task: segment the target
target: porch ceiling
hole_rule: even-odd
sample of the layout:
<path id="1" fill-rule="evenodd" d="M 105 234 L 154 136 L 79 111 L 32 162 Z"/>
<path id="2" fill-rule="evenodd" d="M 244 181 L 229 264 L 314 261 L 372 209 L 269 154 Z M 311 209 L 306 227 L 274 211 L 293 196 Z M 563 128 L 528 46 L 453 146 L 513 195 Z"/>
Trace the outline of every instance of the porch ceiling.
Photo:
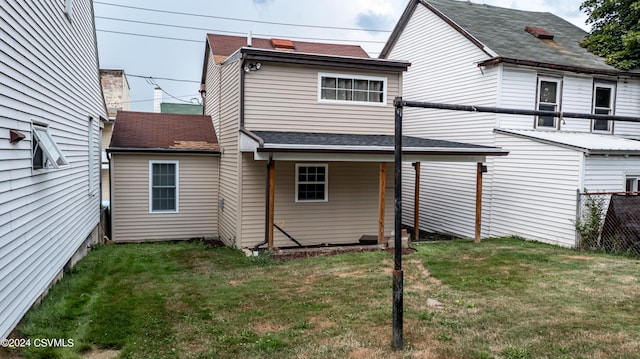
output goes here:
<path id="1" fill-rule="evenodd" d="M 376 162 L 394 162 L 394 135 L 370 135 L 268 131 L 255 131 L 241 130 L 241 151 L 246 152 L 254 152 L 254 160 L 267 160 L 271 154 L 275 160 L 306 160 L 329 161 Z M 414 162 L 418 161 L 439 162 L 485 162 L 487 156 L 503 156 L 509 153 L 499 148 L 448 141 L 429 139 L 407 136 L 403 136 L 403 160 Z"/>

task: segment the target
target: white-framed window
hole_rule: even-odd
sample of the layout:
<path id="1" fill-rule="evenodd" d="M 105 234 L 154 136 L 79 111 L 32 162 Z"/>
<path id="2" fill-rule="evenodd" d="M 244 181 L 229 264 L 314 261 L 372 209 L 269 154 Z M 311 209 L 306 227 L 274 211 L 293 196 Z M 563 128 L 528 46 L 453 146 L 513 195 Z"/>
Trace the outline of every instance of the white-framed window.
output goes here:
<path id="1" fill-rule="evenodd" d="M 32 168 L 36 170 L 47 169 L 55 169 L 69 165 L 58 146 L 51 136 L 46 125 L 32 123 Z"/>
<path id="2" fill-rule="evenodd" d="M 638 183 L 639 185 L 640 175 L 627 175 L 625 179 L 625 192 L 638 192 L 639 188 Z"/>
<path id="3" fill-rule="evenodd" d="M 556 78 L 548 77 L 538 77 L 537 94 L 537 110 L 544 111 L 558 112 L 560 108 L 561 80 Z M 558 129 L 558 118 L 551 116 L 537 116 L 536 121 L 536 129 Z"/>
<path id="4" fill-rule="evenodd" d="M 295 165 L 296 173 L 295 187 L 296 185 L 295 198 L 295 202 L 324 202 L 328 201 L 328 164 L 309 164 L 301 163 Z"/>
<path id="5" fill-rule="evenodd" d="M 592 111 L 593 114 L 612 115 L 614 114 L 614 110 L 616 87 L 615 83 L 600 81 L 594 81 Z M 592 120 L 592 132 L 602 132 L 611 133 L 613 128 L 613 122 L 608 120 Z"/>
<path id="6" fill-rule="evenodd" d="M 339 74 L 326 73 L 318 73 L 318 102 L 325 103 L 337 103 L 360 104 L 385 106 L 387 101 L 387 78 L 383 77 L 379 77 Z"/>
<path id="7" fill-rule="evenodd" d="M 149 161 L 149 213 L 177 213 L 179 210 L 179 161 Z"/>

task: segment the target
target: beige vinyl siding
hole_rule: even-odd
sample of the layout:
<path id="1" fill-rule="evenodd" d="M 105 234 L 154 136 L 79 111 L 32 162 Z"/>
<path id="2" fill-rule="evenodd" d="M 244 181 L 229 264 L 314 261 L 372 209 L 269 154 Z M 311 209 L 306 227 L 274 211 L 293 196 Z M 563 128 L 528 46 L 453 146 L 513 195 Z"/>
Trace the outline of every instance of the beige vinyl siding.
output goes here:
<path id="1" fill-rule="evenodd" d="M 497 145 L 511 152 L 508 156 L 496 160 L 493 181 L 493 190 L 491 235 L 496 236 L 517 235 L 529 239 L 566 246 L 573 246 L 575 242 L 575 234 L 574 225 L 576 209 L 576 192 L 581 185 L 582 161 L 582 152 L 507 135 L 497 134 Z"/>
<path id="2" fill-rule="evenodd" d="M 222 240 L 229 245 L 234 245 L 240 230 L 240 224 L 238 220 L 240 216 L 239 199 L 239 178 L 241 178 L 241 159 L 238 146 L 239 136 L 240 104 L 240 60 L 224 65 L 221 69 L 221 81 L 220 100 L 220 128 L 218 136 L 220 146 L 223 152 L 220 159 L 220 190 L 219 195 L 224 204 L 219 213 L 219 233 Z M 213 61 L 212 56 L 209 61 Z"/>
<path id="3" fill-rule="evenodd" d="M 58 276 L 75 253 L 82 248 L 100 221 L 98 185 L 100 144 L 98 136 L 100 118 L 106 118 L 98 73 L 92 3 L 88 0 L 76 0 L 71 21 L 64 15 L 64 1 L 0 1 L 0 50 L 1 56 L 0 87 L 0 289 L 0 339 L 5 338 L 28 309 Z M 51 136 L 69 162 L 69 166 L 54 170 L 32 170 L 32 120 L 48 124 Z M 17 130 L 27 137 L 17 144 L 9 144 L 9 130 Z M 90 169 L 88 139 L 90 132 L 93 137 L 94 164 Z M 94 117 L 94 127 L 89 129 L 89 116 Z M 93 177 L 93 188 L 91 193 L 89 176 Z"/>
<path id="4" fill-rule="evenodd" d="M 218 156 L 202 155 L 174 155 L 112 154 L 112 170 L 113 174 L 112 193 L 112 215 L 113 231 L 112 240 L 119 242 L 131 242 L 165 240 L 179 240 L 197 237 L 212 237 L 217 235 L 218 217 L 217 213 L 218 203 L 218 170 L 219 160 Z M 149 213 L 149 161 L 179 161 L 179 213 Z"/>
<path id="5" fill-rule="evenodd" d="M 112 121 L 108 121 L 110 122 L 105 122 L 102 131 L 102 149 L 104 150 L 108 148 L 109 148 L 112 135 L 114 122 Z"/>
<path id="6" fill-rule="evenodd" d="M 101 178 L 102 184 L 101 182 L 102 189 L 101 187 L 102 199 L 104 201 L 110 201 L 110 183 L 109 170 L 107 169 L 102 169 L 101 172 Z"/>
<path id="7" fill-rule="evenodd" d="M 209 61 L 207 65 L 206 82 L 206 92 L 207 94 L 205 98 L 205 114 L 211 116 L 216 134 L 219 136 L 220 132 L 220 110 L 221 102 L 220 104 L 221 96 L 221 66 L 214 63 L 213 58 L 213 54 L 209 53 Z"/>
<path id="8" fill-rule="evenodd" d="M 362 235 L 377 235 L 378 228 L 379 163 L 371 162 L 300 162 L 304 163 L 319 163 L 328 164 L 328 192 L 329 200 L 325 202 L 295 202 L 295 162 L 283 161 L 276 161 L 275 166 L 276 185 L 275 190 L 275 223 L 301 243 L 307 245 L 326 243 L 340 244 L 357 242 Z M 242 247 L 252 247 L 264 239 L 266 168 L 266 161 L 252 161 L 249 154 L 245 154 L 243 175 Z M 387 169 L 385 213 L 385 234 L 389 235 L 393 228 L 393 165 L 389 162 Z M 280 247 L 297 245 L 276 229 L 274 233 L 274 245 Z"/>
<path id="9" fill-rule="evenodd" d="M 261 70 L 245 74 L 245 128 L 253 130 L 291 131 L 368 134 L 393 134 L 393 127 L 394 112 L 393 99 L 400 94 L 399 74 L 391 72 L 376 72 L 357 70 L 340 70 L 323 67 L 296 66 L 262 62 Z M 386 106 L 350 103 L 344 104 L 318 103 L 318 73 L 344 74 L 348 76 L 362 76 L 385 77 L 387 81 L 387 99 Z"/>

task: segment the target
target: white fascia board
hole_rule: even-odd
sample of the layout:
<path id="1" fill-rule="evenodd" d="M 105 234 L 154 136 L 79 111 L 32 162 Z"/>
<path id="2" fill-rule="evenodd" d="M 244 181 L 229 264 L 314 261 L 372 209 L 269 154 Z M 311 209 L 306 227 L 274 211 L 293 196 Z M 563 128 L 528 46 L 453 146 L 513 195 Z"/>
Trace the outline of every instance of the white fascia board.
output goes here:
<path id="1" fill-rule="evenodd" d="M 276 150 L 307 150 L 340 151 L 348 150 L 353 151 L 394 151 L 394 147 L 390 146 L 357 146 L 341 145 L 337 146 L 325 145 L 311 145 L 289 144 L 265 144 L 262 151 Z M 471 153 L 471 154 L 479 152 L 488 153 L 501 153 L 504 151 L 499 148 L 484 148 L 480 149 L 476 148 L 454 147 L 407 147 L 403 146 L 402 148 L 403 152 L 450 152 Z"/>
<path id="2" fill-rule="evenodd" d="M 345 162 L 394 162 L 394 154 L 369 154 L 347 153 L 304 153 L 282 152 L 272 152 L 272 159 L 283 161 L 317 161 L 334 162 L 338 161 Z M 468 154 L 470 155 L 412 155 L 402 155 L 403 162 L 486 162 L 486 156 Z M 254 154 L 254 160 L 263 161 L 269 160 L 270 153 L 266 152 L 256 152 Z"/>

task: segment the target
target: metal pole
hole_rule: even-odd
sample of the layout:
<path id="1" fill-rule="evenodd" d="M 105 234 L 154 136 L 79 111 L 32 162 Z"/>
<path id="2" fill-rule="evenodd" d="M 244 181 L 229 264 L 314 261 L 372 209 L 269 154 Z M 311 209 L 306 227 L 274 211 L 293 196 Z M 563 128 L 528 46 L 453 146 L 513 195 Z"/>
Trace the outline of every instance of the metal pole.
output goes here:
<path id="1" fill-rule="evenodd" d="M 395 246 L 394 255 L 393 288 L 393 336 L 392 345 L 394 349 L 402 349 L 403 345 L 403 282 L 402 259 L 402 190 L 401 186 L 402 180 L 401 174 L 402 164 L 402 118 L 403 110 L 401 101 L 401 97 L 397 97 L 394 102 L 395 108 L 395 139 L 394 162 L 394 178 L 395 196 L 394 200 L 395 210 L 394 235 L 395 235 L 394 242 Z"/>
<path id="2" fill-rule="evenodd" d="M 640 122 L 640 117 L 626 116 L 608 115 L 585 113 L 561 112 L 530 110 L 479 106 L 450 104 L 428 102 L 408 101 L 402 101 L 400 98 L 400 106 L 426 108 L 448 110 L 472 112 L 480 112 L 506 114 L 536 116 L 545 116 L 563 118 L 593 119 L 598 120 L 608 120 L 626 122 Z"/>

